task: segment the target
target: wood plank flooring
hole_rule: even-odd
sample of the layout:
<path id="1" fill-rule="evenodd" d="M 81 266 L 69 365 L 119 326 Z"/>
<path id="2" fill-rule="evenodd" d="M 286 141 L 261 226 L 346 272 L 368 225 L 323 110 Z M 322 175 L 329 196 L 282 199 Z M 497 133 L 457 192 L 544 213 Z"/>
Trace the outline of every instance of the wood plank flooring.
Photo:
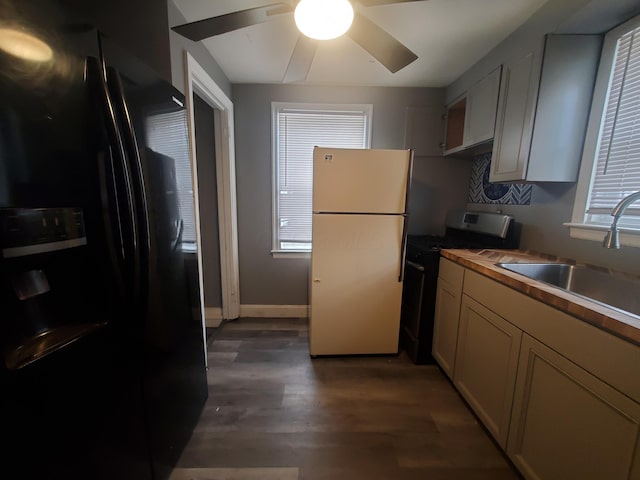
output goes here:
<path id="1" fill-rule="evenodd" d="M 198 424 L 172 476 L 172 480 L 438 480 L 504 480 L 521 478 L 490 439 L 437 366 L 414 366 L 405 355 L 372 357 L 309 358 L 307 319 L 241 319 L 224 325 L 209 348 L 209 398 Z"/>

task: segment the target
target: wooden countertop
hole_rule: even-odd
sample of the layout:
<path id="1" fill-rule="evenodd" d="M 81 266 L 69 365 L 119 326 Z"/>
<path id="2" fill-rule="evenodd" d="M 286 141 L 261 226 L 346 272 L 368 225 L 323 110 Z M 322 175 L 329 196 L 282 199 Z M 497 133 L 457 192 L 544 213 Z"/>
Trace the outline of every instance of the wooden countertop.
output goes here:
<path id="1" fill-rule="evenodd" d="M 635 344 L 640 346 L 640 317 L 622 312 L 605 306 L 569 292 L 498 267 L 495 263 L 537 263 L 560 262 L 576 264 L 576 262 L 534 252 L 518 250 L 496 250 L 492 249 L 478 250 L 443 249 L 440 255 L 465 267 L 495 280 L 518 291 L 587 322 Z M 597 267 L 592 267 L 612 274 L 620 274 Z"/>

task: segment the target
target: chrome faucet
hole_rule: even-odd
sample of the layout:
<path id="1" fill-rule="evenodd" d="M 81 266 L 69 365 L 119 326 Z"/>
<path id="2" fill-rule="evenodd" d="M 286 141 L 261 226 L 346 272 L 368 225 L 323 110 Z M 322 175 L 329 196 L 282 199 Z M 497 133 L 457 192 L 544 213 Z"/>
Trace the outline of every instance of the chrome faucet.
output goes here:
<path id="1" fill-rule="evenodd" d="M 609 230 L 606 234 L 604 239 L 603 246 L 610 249 L 620 249 L 619 237 L 619 233 L 617 225 L 619 219 L 623 214 L 627 207 L 640 199 L 640 191 L 637 192 L 630 194 L 621 200 L 614 208 L 611 213 L 614 218 Z"/>

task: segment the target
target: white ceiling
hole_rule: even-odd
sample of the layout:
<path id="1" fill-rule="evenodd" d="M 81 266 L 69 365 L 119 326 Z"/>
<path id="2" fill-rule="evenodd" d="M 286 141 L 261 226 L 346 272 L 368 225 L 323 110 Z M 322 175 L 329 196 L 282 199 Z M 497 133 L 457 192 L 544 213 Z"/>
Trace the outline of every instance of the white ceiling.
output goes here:
<path id="1" fill-rule="evenodd" d="M 355 6 L 359 11 L 384 29 L 418 55 L 419 59 L 393 75 L 347 36 L 321 43 L 305 83 L 339 85 L 441 87 L 448 85 L 510 34 L 548 0 L 427 0 L 366 8 Z M 286 14 L 266 23 L 241 29 L 204 40 L 204 44 L 232 83 L 281 83 L 298 35 L 292 14 Z M 173 0 L 188 22 L 273 3 L 278 0 Z"/>

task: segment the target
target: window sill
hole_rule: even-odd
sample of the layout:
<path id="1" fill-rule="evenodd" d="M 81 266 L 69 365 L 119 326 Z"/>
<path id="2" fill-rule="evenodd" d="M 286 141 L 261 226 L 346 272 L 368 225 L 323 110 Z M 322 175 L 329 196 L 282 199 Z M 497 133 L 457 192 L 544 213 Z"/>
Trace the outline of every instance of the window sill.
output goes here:
<path id="1" fill-rule="evenodd" d="M 283 250 L 271 250 L 271 254 L 273 258 L 299 259 L 310 259 L 311 255 L 311 251 L 305 251 Z"/>
<path id="2" fill-rule="evenodd" d="M 197 254 L 197 245 L 194 243 L 181 243 L 178 248 L 182 253 L 189 254 Z"/>
<path id="3" fill-rule="evenodd" d="M 596 241 L 602 243 L 605 235 L 608 230 L 608 227 L 597 225 L 574 223 L 565 223 L 562 224 L 570 229 L 570 237 L 585 240 Z M 640 230 L 620 228 L 620 244 L 625 246 L 640 247 Z"/>

